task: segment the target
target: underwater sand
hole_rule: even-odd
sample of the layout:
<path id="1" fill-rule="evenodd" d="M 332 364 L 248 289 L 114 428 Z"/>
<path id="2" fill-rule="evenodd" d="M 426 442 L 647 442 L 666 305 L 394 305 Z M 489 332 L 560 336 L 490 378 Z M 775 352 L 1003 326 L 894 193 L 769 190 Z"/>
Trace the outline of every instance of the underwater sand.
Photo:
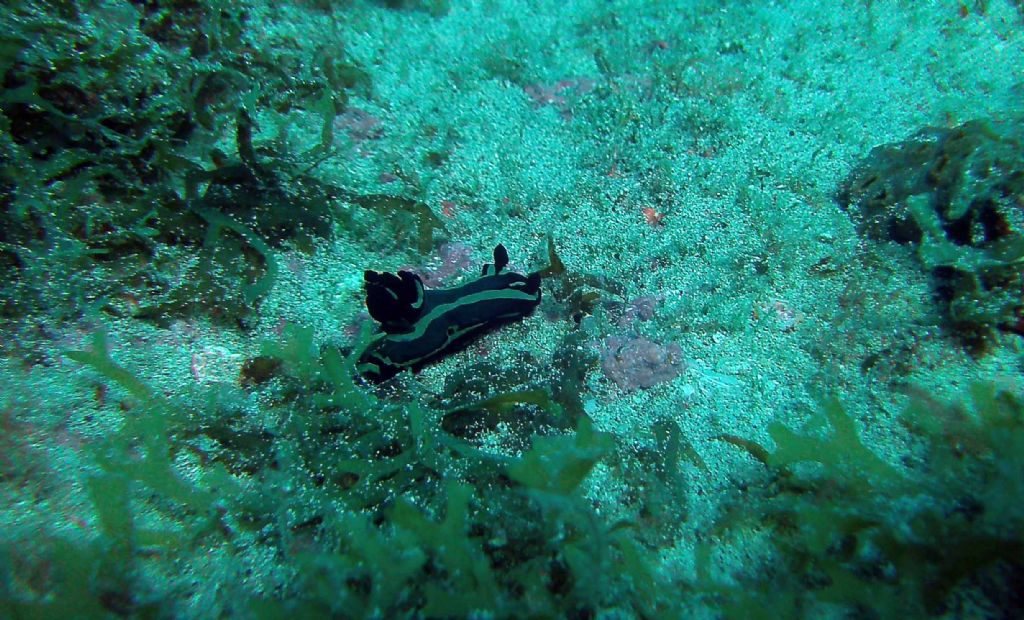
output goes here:
<path id="1" fill-rule="evenodd" d="M 203 110 L 212 119 L 163 144 L 194 167 L 210 170 L 212 148 L 238 161 L 236 109 L 247 109 L 259 158 L 332 187 L 330 231 L 271 243 L 261 264 L 249 243 L 249 273 L 277 264 L 272 286 L 241 310 L 214 311 L 210 301 L 143 318 L 152 289 L 182 287 L 198 267 L 203 240 L 144 236 L 161 283 L 107 286 L 123 273 L 90 256 L 63 259 L 63 245 L 17 235 L 2 238 L 6 261 L 0 448 L 0 615 L 13 618 L 70 615 L 140 617 L 551 617 L 796 617 L 1019 617 L 1024 529 L 1022 460 L 999 462 L 1024 444 L 1020 407 L 965 449 L 948 447 L 952 422 L 923 431 L 904 414 L 909 404 L 967 403 L 972 385 L 997 386 L 1013 404 L 1021 399 L 1021 335 L 993 325 L 983 353 L 969 350 L 937 298 L 933 276 L 913 246 L 867 238 L 837 198 L 844 183 L 877 146 L 906 141 L 927 127 L 950 129 L 980 119 L 999 132 L 1019 127 L 1024 97 L 1024 9 L 1015 2 L 421 2 L 245 2 L 218 3 L 238 21 L 162 2 L 157 16 L 130 2 L 79 2 L 77 15 L 28 2 L 0 8 L 27 43 L 0 64 L 9 74 L 32 74 L 47 40 L 69 23 L 87 36 L 140 46 L 153 64 L 104 68 L 124 90 L 154 82 L 173 108 Z M 342 439 L 294 420 L 331 415 L 289 392 L 298 380 L 315 392 L 316 380 L 289 369 L 254 387 L 239 379 L 243 364 L 289 336 L 288 324 L 312 329 L 314 344 L 351 351 L 365 317 L 362 270 L 437 272 L 445 242 L 466 254 L 438 283 L 449 287 L 473 280 L 499 242 L 509 250 L 512 270 L 526 274 L 549 265 L 549 237 L 574 284 L 544 280 L 544 302 L 532 315 L 387 386 L 358 385 L 376 407 L 404 411 L 418 403 L 432 423 L 467 394 L 452 393 L 451 376 L 479 372 L 484 384 L 523 374 L 508 390 L 552 389 L 563 339 L 573 333 L 585 364 L 575 389 L 582 415 L 613 440 L 559 503 L 512 475 L 484 486 L 470 459 L 439 448 L 444 467 L 387 490 L 377 502 L 353 507 L 343 486 L 312 484 L 307 452 Z M 92 177 L 88 201 L 71 197 L 33 146 L 45 139 L 15 126 L 26 121 L 9 76 L 3 101 L 6 226 L 58 199 L 70 201 L 54 218 L 86 208 L 100 224 L 126 208 Z M 471 487 L 470 524 L 455 536 L 498 582 L 493 600 L 445 608 L 434 599 L 469 596 L 452 558 L 402 529 L 393 507 L 404 500 L 441 524 L 451 483 Z M 677 346 L 662 381 L 641 387 L 613 381 L 602 362 L 612 337 Z M 514 460 L 529 452 L 531 434 L 571 437 L 576 424 L 528 424 L 538 406 L 519 403 L 527 423 L 500 423 L 466 440 L 484 453 Z M 350 512 L 415 559 L 402 587 L 381 595 L 382 569 L 352 549 Z M 551 528 L 507 559 L 493 541 L 504 526 L 494 484 L 534 505 Z M 914 520 L 953 519 L 967 489 L 982 515 L 950 524 L 968 547 L 993 540 L 1006 551 L 969 559 L 922 551 L 936 540 Z M 106 332 L 111 358 L 158 395 L 143 396 L 66 351 L 89 350 L 95 331 Z M 390 212 L 358 205 L 353 196 L 401 196 L 430 208 L 432 236 Z M 835 442 L 821 411 L 836 396 L 862 445 L 884 464 L 870 467 L 848 443 Z M 810 455 L 759 462 L 754 444 L 774 452 L 779 425 L 811 438 Z M 657 466 L 658 433 L 669 421 L 682 432 L 683 456 Z M 176 171 L 139 185 L 165 184 L 162 204 L 187 201 L 184 171 Z M 325 56 L 365 72 L 355 86 L 323 76 Z M 233 428 L 274 437 L 255 448 L 214 430 L 229 416 Z M 325 141 L 322 86 L 345 93 Z M 226 76 L 201 107 L 190 79 L 219 72 Z M 643 584 L 624 557 L 639 548 L 652 582 Z M 91 246 L 77 228 L 55 222 L 53 237 Z M 221 44 L 200 55 L 188 33 L 205 31 Z M 35 253 L 50 256 L 43 275 L 24 266 Z M 162 474 L 133 473 L 154 452 Z M 558 297 L 581 281 L 587 303 Z M 126 487 L 117 500 L 104 497 L 94 485 Z M 263 237 L 253 215 L 228 214 Z M 607 552 L 592 551 L 591 518 Z M 287 92 L 266 92 L 285 81 L 296 91 L 293 108 Z M 549 570 L 536 587 L 520 571 Z M 166 426 L 139 423 L 139 416 L 166 417 Z M 31 293 L 42 301 L 26 309 L 16 299 Z M 78 79 L 100 89 L 91 66 Z M 155 218 L 145 225 L 159 232 L 170 220 Z M 161 30 L 158 17 L 183 22 Z M 266 209 L 300 209 L 302 200 Z"/>

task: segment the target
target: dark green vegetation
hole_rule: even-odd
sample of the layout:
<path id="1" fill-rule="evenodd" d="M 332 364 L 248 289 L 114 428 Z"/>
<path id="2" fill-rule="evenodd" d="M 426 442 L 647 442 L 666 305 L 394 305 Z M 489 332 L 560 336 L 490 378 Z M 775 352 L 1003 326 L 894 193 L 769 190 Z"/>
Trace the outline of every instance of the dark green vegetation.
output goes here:
<path id="1" fill-rule="evenodd" d="M 219 611 L 265 617 L 394 616 L 464 617 L 478 609 L 503 617 L 591 617 L 598 609 L 617 609 L 644 617 L 675 617 L 680 600 L 664 594 L 674 589 L 656 574 L 652 548 L 631 520 L 607 524 L 581 495 L 578 486 L 599 461 L 610 457 L 615 448 L 611 435 L 595 431 L 586 416 L 573 420 L 543 386 L 504 394 L 448 411 L 502 411 L 514 408 L 539 411 L 549 420 L 576 430 L 526 438 L 522 457 L 509 458 L 482 451 L 470 440 L 442 430 L 443 411 L 410 402 L 383 402 L 352 383 L 354 361 L 329 348 L 317 353 L 309 330 L 290 328 L 281 343 L 267 344 L 267 356 L 278 360 L 274 378 L 263 382 L 274 403 L 266 409 L 263 426 L 246 419 L 228 398 L 206 411 L 193 411 L 157 393 L 111 360 L 101 333 L 86 350 L 68 354 L 123 390 L 132 404 L 122 429 L 90 448 L 98 470 L 85 481 L 103 535 L 83 541 L 59 537 L 31 541 L 41 553 L 31 568 L 42 576 L 28 582 L 20 571 L 2 574 L 0 607 L 8 617 L 53 617 L 74 611 L 149 616 L 186 592 L 149 580 L 143 566 L 178 561 L 216 548 L 228 558 L 272 556 L 284 574 L 245 589 L 232 573 L 203 587 L 223 590 Z M 676 506 L 682 506 L 676 469 L 681 447 L 678 429 L 659 431 L 670 460 L 656 459 L 630 476 L 641 486 L 647 480 Z M 185 452 L 198 457 L 199 476 L 184 477 L 177 465 Z M 656 531 L 649 518 L 644 532 Z"/>
<path id="2" fill-rule="evenodd" d="M 325 49 L 300 53 L 291 46 L 256 46 L 243 9 L 231 3 L 142 2 L 138 3 L 12 2 L 0 13 L 0 205 L 0 259 L 4 291 L 0 317 L 10 321 L 45 312 L 53 320 L 72 320 L 98 311 L 114 317 L 136 317 L 165 325 L 177 318 L 205 314 L 229 325 L 246 323 L 273 282 L 277 267 L 268 248 L 287 246 L 305 250 L 313 240 L 339 230 L 378 247 L 384 238 L 425 253 L 433 247 L 435 231 L 445 228 L 423 203 L 411 196 L 364 195 L 325 183 L 315 177 L 316 166 L 337 147 L 332 124 L 336 114 L 347 109 L 349 95 L 373 92 L 368 75 L 342 53 Z M 306 110 L 323 118 L 322 141 L 303 153 L 287 149 L 287 123 L 282 122 L 276 138 L 254 143 L 254 117 L 282 118 L 292 110 Z M 353 206 L 379 213 L 375 235 L 352 217 Z M 98 35 L 93 21 L 118 24 Z"/>
<path id="3" fill-rule="evenodd" d="M 1024 191 L 1024 124 L 1019 118 L 996 125 L 982 121 L 973 121 L 952 129 L 927 128 L 905 142 L 877 147 L 848 178 L 839 195 L 840 205 L 849 209 L 861 233 L 875 241 L 890 241 L 915 247 L 920 265 L 932 275 L 934 293 L 942 308 L 947 326 L 973 353 L 980 354 L 990 347 L 997 331 L 1024 335 Z"/>
<path id="4" fill-rule="evenodd" d="M 953 612 L 956 617 L 1017 618 L 1024 609 L 1024 507 L 1020 502 L 1024 461 L 1024 403 L 1016 393 L 990 384 L 971 385 L 969 405 L 947 404 L 915 391 L 900 421 L 908 430 L 914 456 L 907 459 L 905 473 L 877 457 L 865 445 L 838 399 L 824 399 L 819 413 L 801 434 L 776 423 L 767 428 L 776 448 L 771 451 L 752 441 L 729 435 L 719 438 L 742 448 L 764 467 L 766 476 L 738 497 L 717 524 L 724 536 L 754 531 L 769 532 L 776 548 L 776 565 L 740 578 L 740 587 L 715 586 L 706 574 L 709 549 L 704 550 L 702 582 L 711 590 L 720 589 L 726 609 L 738 617 L 779 617 L 811 617 L 824 604 L 841 604 L 871 618 L 922 617 Z"/>
<path id="5" fill-rule="evenodd" d="M 87 448 L 96 468 L 84 481 L 100 533 L 87 537 L 59 535 L 3 542 L 6 558 L 26 544 L 34 551 L 0 576 L 0 608 L 10 617 L 51 617 L 71 610 L 144 617 L 186 602 L 195 588 L 171 576 L 154 581 L 152 576 L 214 553 L 230 568 L 206 580 L 198 589 L 217 592 L 217 612 L 263 617 L 462 616 L 485 609 L 499 617 L 590 617 L 600 611 L 619 611 L 636 617 L 679 617 L 693 604 L 711 605 L 731 617 L 813 616 L 831 604 L 871 617 L 916 617 L 945 613 L 1020 613 L 1024 524 L 1019 473 L 1024 465 L 1024 403 L 1011 391 L 988 384 L 972 385 L 969 405 L 948 404 L 914 391 L 902 420 L 909 444 L 905 468 L 893 466 L 868 449 L 839 400 L 823 399 L 820 414 L 800 433 L 774 423 L 767 429 L 775 448 L 727 434 L 719 438 L 749 452 L 761 471 L 742 481 L 697 552 L 697 580 L 669 579 L 657 569 L 656 550 L 677 544 L 686 518 L 684 459 L 704 471 L 708 468 L 674 422 L 666 418 L 653 425 L 653 447 L 631 454 L 556 395 L 571 386 L 571 372 L 546 385 L 529 379 L 529 373 L 471 368 L 448 383 L 445 398 L 425 404 L 402 396 L 381 400 L 353 382 L 355 357 L 314 347 L 312 331 L 291 326 L 247 368 L 266 405 L 258 421 L 243 410 L 241 395 L 215 389 L 202 410 L 158 394 L 111 359 L 101 332 L 86 350 L 68 353 L 125 396 L 123 428 Z M 581 481 L 602 461 L 628 490 L 629 517 L 607 521 L 581 493 Z M 715 549 L 759 532 L 768 535 L 773 553 L 723 582 L 709 570 Z M 480 432 L 504 423 L 522 456 L 502 456 L 479 445 Z M 255 558 L 272 558 L 274 568 L 244 580 L 240 571 Z M 559 358 L 584 372 L 589 360 L 569 361 Z"/>

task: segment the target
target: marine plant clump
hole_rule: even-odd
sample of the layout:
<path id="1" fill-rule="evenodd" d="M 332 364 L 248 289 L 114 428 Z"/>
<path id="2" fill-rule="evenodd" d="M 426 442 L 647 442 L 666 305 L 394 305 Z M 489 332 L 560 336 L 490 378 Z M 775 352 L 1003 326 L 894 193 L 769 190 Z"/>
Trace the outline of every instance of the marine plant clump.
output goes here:
<path id="1" fill-rule="evenodd" d="M 655 542 L 642 539 L 629 522 L 608 523 L 583 495 L 584 482 L 595 465 L 617 450 L 612 435 L 598 431 L 585 415 L 531 438 L 519 457 L 483 449 L 473 438 L 446 433 L 442 420 L 449 412 L 406 399 L 383 401 L 356 383 L 356 354 L 345 355 L 333 346 L 316 347 L 311 329 L 288 325 L 278 341 L 268 341 L 259 359 L 246 363 L 244 389 L 265 403 L 258 420 L 241 414 L 242 394 L 229 395 L 213 389 L 204 406 L 157 392 L 114 359 L 101 332 L 88 348 L 67 354 L 127 399 L 121 427 L 92 449 L 95 471 L 86 483 L 98 526 L 86 536 L 49 534 L 35 544 L 49 573 L 28 585 L 6 574 L 0 581 L 0 611 L 10 616 L 69 613 L 69 609 L 142 616 L 157 608 L 183 613 L 193 604 L 213 613 L 252 613 L 259 617 L 342 614 L 445 617 L 531 615 L 547 617 L 590 616 L 603 611 L 653 617 L 679 613 L 673 586 L 657 570 Z M 567 414 L 544 387 L 515 394 L 498 394 L 467 408 L 484 411 L 510 406 L 542 409 L 551 421 Z M 677 428 L 665 427 L 658 435 L 670 457 L 657 460 L 651 475 L 674 497 L 680 486 L 673 469 L 683 449 Z M 239 566 L 263 567 L 242 580 Z M 356 343 L 366 345 L 368 331 Z"/>
<path id="2" fill-rule="evenodd" d="M 876 456 L 860 437 L 853 419 L 835 397 L 822 400 L 820 412 L 801 433 L 774 422 L 767 430 L 776 447 L 772 451 L 753 441 L 726 434 L 719 438 L 743 449 L 766 468 L 770 478 L 760 486 L 750 487 L 741 500 L 721 517 L 718 526 L 723 533 L 749 528 L 767 528 L 773 536 L 776 563 L 784 568 L 744 574 L 742 592 L 707 580 L 706 571 L 710 556 L 703 556 L 701 572 L 707 591 L 733 594 L 724 607 L 738 614 L 768 605 L 805 615 L 825 604 L 837 604 L 883 617 L 936 615 L 970 607 L 979 596 L 983 605 L 1016 615 L 1024 608 L 1017 585 L 1024 576 L 1024 511 L 1017 500 L 1022 490 L 1019 472 L 1024 464 L 1024 403 L 1015 391 L 991 384 L 972 385 L 969 405 L 944 403 L 915 390 L 902 421 L 923 444 L 920 459 L 906 470 Z"/>
<path id="3" fill-rule="evenodd" d="M 371 94 L 367 72 L 342 54 L 320 50 L 300 62 L 291 46 L 254 46 L 246 7 L 158 2 L 141 3 L 13 3 L 0 14 L 0 27 L 6 34 L 0 50 L 0 198 L 0 265 L 4 267 L 2 317 L 14 320 L 41 313 L 56 321 L 72 321 L 98 312 L 117 318 L 141 318 L 166 326 L 174 320 L 204 315 L 227 324 L 246 323 L 273 283 L 276 265 L 268 248 L 287 243 L 301 249 L 332 231 L 336 190 L 310 173 L 329 153 L 331 122 L 347 107 L 349 94 Z M 297 109 L 323 118 L 323 142 L 304 153 L 290 153 L 283 140 L 254 139 L 256 117 L 285 121 Z M 235 135 L 236 157 L 221 151 L 230 135 Z M 99 35 L 95 23 L 112 24 Z M 51 274 L 64 274 L 57 286 Z M 296 72 L 279 70 L 294 65 Z"/>

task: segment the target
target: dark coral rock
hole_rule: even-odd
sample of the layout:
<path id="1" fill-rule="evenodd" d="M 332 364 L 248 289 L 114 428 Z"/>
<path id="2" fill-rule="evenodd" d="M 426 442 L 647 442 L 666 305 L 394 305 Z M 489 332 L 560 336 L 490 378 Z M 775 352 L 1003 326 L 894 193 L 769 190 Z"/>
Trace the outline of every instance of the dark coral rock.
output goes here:
<path id="1" fill-rule="evenodd" d="M 931 128 L 923 130 L 907 141 L 876 147 L 846 180 L 839 194 L 840 205 L 850 211 L 860 231 L 871 239 L 919 243 L 924 239 L 922 225 L 908 207 L 909 198 L 916 196 L 926 197 L 930 206 L 939 217 L 947 238 L 958 245 L 982 246 L 1012 233 L 1010 222 L 1020 220 L 1020 198 L 1024 185 L 1024 153 L 1021 149 L 1022 127 L 1018 124 L 1000 133 L 983 121 L 971 121 L 953 129 Z"/>
<path id="2" fill-rule="evenodd" d="M 861 162 L 844 183 L 837 196 L 841 206 L 850 213 L 860 233 L 870 239 L 913 246 L 922 265 L 932 275 L 935 295 L 943 310 L 948 327 L 976 354 L 986 350 L 996 330 L 1024 334 L 1024 184 L 1024 122 L 1020 119 L 998 125 L 975 120 L 954 128 L 927 128 L 906 141 L 877 147 Z"/>

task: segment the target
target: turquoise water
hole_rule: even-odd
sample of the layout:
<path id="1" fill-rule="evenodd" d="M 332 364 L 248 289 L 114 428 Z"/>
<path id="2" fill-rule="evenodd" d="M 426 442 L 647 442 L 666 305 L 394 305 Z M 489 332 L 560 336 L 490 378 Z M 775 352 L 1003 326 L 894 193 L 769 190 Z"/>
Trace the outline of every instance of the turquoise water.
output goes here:
<path id="1" fill-rule="evenodd" d="M 0 618 L 1014 618 L 1024 616 L 1024 340 L 1024 6 L 1010 1 L 899 3 L 349 1 L 124 1 L 6 2 L 0 12 L 0 328 Z M 368 361 L 396 371 L 379 382 Z M 540 277 L 540 302 L 526 283 Z"/>

